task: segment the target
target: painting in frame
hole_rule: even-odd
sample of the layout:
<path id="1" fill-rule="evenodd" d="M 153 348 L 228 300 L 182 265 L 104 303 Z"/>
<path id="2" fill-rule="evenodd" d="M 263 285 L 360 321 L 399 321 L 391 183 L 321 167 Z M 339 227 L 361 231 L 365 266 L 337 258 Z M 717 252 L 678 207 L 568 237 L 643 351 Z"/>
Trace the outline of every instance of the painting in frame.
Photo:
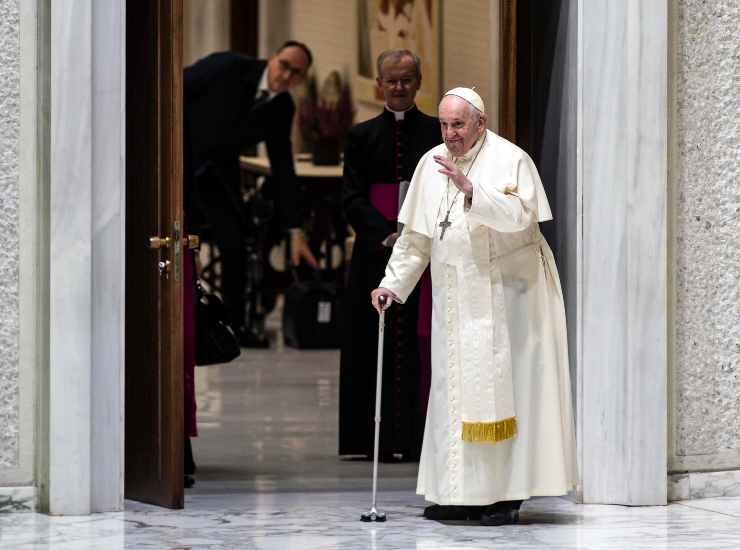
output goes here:
<path id="1" fill-rule="evenodd" d="M 421 110 L 427 113 L 435 113 L 440 93 L 440 41 L 441 33 L 440 14 L 440 0 L 357 0 L 358 32 L 358 70 L 355 80 L 355 95 L 357 100 L 377 105 L 384 105 L 383 94 L 376 86 L 376 59 L 382 51 L 395 48 L 407 48 L 418 55 L 422 62 L 422 85 L 415 101 Z"/>

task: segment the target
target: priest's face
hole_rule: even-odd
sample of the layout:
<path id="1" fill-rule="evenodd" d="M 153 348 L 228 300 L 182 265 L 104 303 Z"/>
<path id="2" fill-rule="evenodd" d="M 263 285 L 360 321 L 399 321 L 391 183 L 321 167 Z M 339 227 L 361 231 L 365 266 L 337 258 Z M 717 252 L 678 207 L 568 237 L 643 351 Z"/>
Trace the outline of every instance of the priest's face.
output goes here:
<path id="1" fill-rule="evenodd" d="M 396 57 L 390 56 L 383 61 L 381 73 L 377 80 L 377 84 L 383 93 L 385 101 L 389 108 L 395 111 L 404 111 L 413 106 L 416 94 L 421 86 L 421 78 L 417 71 L 416 66 L 412 58 L 408 56 Z"/>
<path id="2" fill-rule="evenodd" d="M 476 110 L 466 101 L 458 96 L 448 95 L 443 98 L 439 107 L 439 115 L 442 137 L 450 153 L 456 157 L 466 154 L 473 146 L 482 134 L 485 129 L 486 116 Z"/>
<path id="3" fill-rule="evenodd" d="M 267 84 L 271 91 L 277 93 L 286 92 L 292 87 L 303 81 L 306 75 L 309 65 L 309 61 L 305 53 L 300 47 L 294 46 L 288 46 L 276 52 L 269 58 L 267 68 Z"/>

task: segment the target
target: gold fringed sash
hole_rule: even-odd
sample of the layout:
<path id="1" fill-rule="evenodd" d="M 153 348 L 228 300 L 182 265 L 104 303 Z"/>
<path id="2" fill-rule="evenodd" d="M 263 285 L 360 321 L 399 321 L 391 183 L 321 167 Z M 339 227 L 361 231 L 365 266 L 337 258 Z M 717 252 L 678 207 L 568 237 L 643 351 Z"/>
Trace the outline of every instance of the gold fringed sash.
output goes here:
<path id="1" fill-rule="evenodd" d="M 469 422 L 463 421 L 462 432 L 462 440 L 469 442 L 500 442 L 514 437 L 517 432 L 517 422 L 515 416 L 498 421 L 490 422 Z"/>

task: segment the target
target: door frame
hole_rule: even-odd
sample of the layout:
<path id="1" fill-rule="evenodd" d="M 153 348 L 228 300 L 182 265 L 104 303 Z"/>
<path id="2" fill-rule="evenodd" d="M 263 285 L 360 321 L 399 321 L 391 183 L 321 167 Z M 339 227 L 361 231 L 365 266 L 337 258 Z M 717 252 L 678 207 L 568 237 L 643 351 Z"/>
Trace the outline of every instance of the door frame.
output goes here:
<path id="1" fill-rule="evenodd" d="M 49 216 L 42 230 L 49 249 L 38 251 L 41 300 L 47 308 L 37 329 L 42 350 L 48 334 L 48 356 L 38 361 L 37 483 L 39 488 L 39 509 L 55 515 L 82 514 L 123 509 L 124 284 L 121 275 L 125 269 L 125 10 L 125 3 L 115 0 L 75 0 L 73 9 L 66 3 L 37 2 L 39 133 L 39 185 L 48 196 L 38 207 Z"/>
<path id="2" fill-rule="evenodd" d="M 47 14 L 39 7 L 38 95 L 48 92 L 51 102 L 39 101 L 39 181 L 50 200 L 39 205 L 45 219 L 40 224 L 47 247 L 40 246 L 38 278 L 45 309 L 35 330 L 42 350 L 48 335 L 48 358 L 37 361 L 39 407 L 36 434 L 37 477 L 40 509 L 55 514 L 78 514 L 123 509 L 123 432 L 124 297 L 121 273 L 125 270 L 125 174 L 123 169 L 125 120 L 125 3 L 114 0 L 75 0 L 74 10 L 53 2 Z M 612 478 L 622 486 L 654 478 L 656 498 L 623 500 L 629 504 L 661 503 L 665 498 L 665 476 L 639 478 L 622 467 L 646 458 L 667 476 L 665 433 L 667 362 L 665 345 L 667 287 L 664 279 L 651 289 L 656 270 L 655 262 L 635 263 L 648 252 L 631 233 L 633 264 L 641 269 L 632 275 L 659 297 L 642 325 L 662 343 L 649 351 L 650 372 L 642 369 L 645 361 L 593 363 L 599 369 L 586 379 L 584 365 L 579 361 L 578 399 L 588 400 L 592 419 L 600 406 L 616 428 L 626 419 L 636 435 L 647 434 L 652 449 L 644 449 L 633 438 L 617 447 L 605 440 L 602 433 L 579 425 L 580 448 L 593 448 L 595 455 L 582 457 L 581 468 L 593 465 L 583 498 L 595 502 L 609 502 Z M 652 95 L 663 97 L 667 80 L 664 55 L 669 32 L 664 1 L 645 7 L 647 17 L 628 19 L 628 4 L 610 11 L 620 25 L 608 25 L 602 7 L 578 0 L 578 155 L 579 219 L 588 222 L 600 211 L 582 197 L 612 175 L 612 167 L 596 162 L 609 157 L 603 146 L 595 150 L 601 156 L 594 158 L 582 136 L 605 132 L 618 136 L 619 124 L 599 118 L 585 108 L 598 98 L 599 86 L 604 86 L 599 55 L 607 41 L 624 60 L 628 45 L 622 39 L 624 29 L 659 42 L 660 47 L 642 54 L 658 69 L 660 78 L 646 83 L 635 74 L 625 75 L 609 93 L 614 100 L 629 96 L 634 84 L 648 86 Z M 610 278 L 615 262 L 601 264 L 588 251 L 597 249 L 596 234 L 584 233 L 579 224 L 579 317 L 577 326 L 580 357 L 596 357 L 599 346 L 609 344 L 581 314 L 597 296 L 600 275 Z M 614 212 L 636 227 L 659 227 L 649 242 L 660 248 L 659 271 L 667 273 L 670 266 L 665 254 L 667 205 L 665 186 L 656 186 L 649 205 L 638 210 Z M 652 117 L 635 118 L 633 130 L 644 129 L 650 137 L 657 133 L 655 144 L 638 162 L 641 168 L 658 159 L 656 180 L 666 182 L 665 145 L 668 114 L 664 103 L 647 103 Z M 612 381 L 619 375 L 636 381 L 619 394 L 597 403 L 600 373 Z M 614 326 L 625 327 L 626 313 L 604 304 L 603 313 Z M 628 400 L 656 414 L 629 415 L 618 405 Z M 640 393 L 649 384 L 659 393 Z M 589 497 L 589 485 L 603 491 Z M 604 469 L 605 457 L 612 466 Z"/>
<path id="3" fill-rule="evenodd" d="M 55 515 L 80 515 L 124 509 L 125 314 L 126 224 L 125 132 L 126 128 L 126 3 L 115 0 L 74 0 L 74 9 L 63 3 L 38 3 L 36 29 L 38 43 L 37 76 L 39 182 L 42 198 L 38 207 L 43 211 L 40 229 L 45 246 L 39 247 L 37 276 L 41 295 L 37 345 L 44 349 L 48 337 L 48 356 L 38 358 L 36 449 L 36 474 L 39 510 Z"/>

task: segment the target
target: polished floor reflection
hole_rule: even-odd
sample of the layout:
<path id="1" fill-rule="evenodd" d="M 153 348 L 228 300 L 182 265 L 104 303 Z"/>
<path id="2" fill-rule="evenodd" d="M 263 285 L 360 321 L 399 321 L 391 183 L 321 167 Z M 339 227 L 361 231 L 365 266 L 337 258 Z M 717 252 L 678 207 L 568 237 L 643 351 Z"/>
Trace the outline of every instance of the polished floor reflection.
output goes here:
<path id="1" fill-rule="evenodd" d="M 364 550 L 478 550 L 495 548 L 600 549 L 740 549 L 740 499 L 707 499 L 646 508 L 577 505 L 565 498 L 532 499 L 523 506 L 520 525 L 501 527 L 482 527 L 474 523 L 441 523 L 424 520 L 421 515 L 425 502 L 414 494 L 416 464 L 382 464 L 379 505 L 389 516 L 386 524 L 364 524 L 358 518 L 370 506 L 370 462 L 339 460 L 336 456 L 338 381 L 338 353 L 333 351 L 301 352 L 287 348 L 264 351 L 247 351 L 239 361 L 225 366 L 201 368 L 197 371 L 200 435 L 193 443 L 198 468 L 196 487 L 187 491 L 185 511 L 171 511 L 128 501 L 125 512 L 79 517 L 50 517 L 38 514 L 0 514 L 0 549 L 109 550 L 123 549 Z"/>
<path id="2" fill-rule="evenodd" d="M 200 435 L 192 440 L 198 470 L 193 494 L 241 491 L 349 490 L 367 488 L 370 471 L 370 462 L 362 460 L 338 460 L 337 455 L 338 374 L 339 356 L 338 351 L 302 351 L 280 348 L 271 350 L 244 350 L 241 358 L 232 364 L 216 367 L 199 367 L 196 372 L 198 413 Z M 383 479 L 386 488 L 415 489 L 417 464 L 384 464 Z"/>

